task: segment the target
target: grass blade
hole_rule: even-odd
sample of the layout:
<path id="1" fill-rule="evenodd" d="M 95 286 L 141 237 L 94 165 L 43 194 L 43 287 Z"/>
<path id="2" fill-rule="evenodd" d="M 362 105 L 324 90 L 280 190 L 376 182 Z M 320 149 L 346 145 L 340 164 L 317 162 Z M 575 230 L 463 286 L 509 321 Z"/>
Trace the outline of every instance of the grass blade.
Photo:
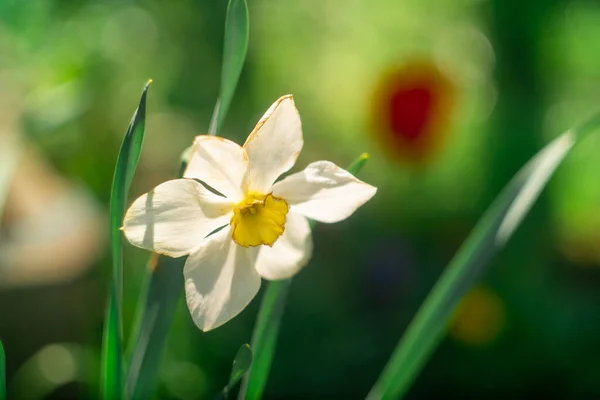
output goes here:
<path id="1" fill-rule="evenodd" d="M 218 98 L 214 107 L 209 126 L 208 134 L 211 135 L 216 135 L 217 131 L 217 120 L 219 112 L 220 106 L 220 98 Z"/>
<path id="2" fill-rule="evenodd" d="M 147 93 L 151 80 L 144 87 L 139 103 L 126 132 L 117 159 L 111 192 L 110 205 L 110 238 L 112 261 L 112 279 L 105 323 L 102 354 L 101 387 L 102 397 L 106 399 L 117 399 L 122 397 L 122 323 L 121 319 L 122 301 L 122 249 L 120 228 L 123 220 L 127 198 L 132 179 L 139 160 L 144 135 Z"/>
<path id="3" fill-rule="evenodd" d="M 267 287 L 262 299 L 253 334 L 251 343 L 255 353 L 254 361 L 250 371 L 243 380 L 238 399 L 260 399 L 262 397 L 271 366 L 274 355 L 281 319 L 292 278 L 279 281 L 271 281 L 267 283 Z"/>
<path id="4" fill-rule="evenodd" d="M 213 135 L 219 132 L 232 100 L 242 69 L 246 55 L 248 46 L 249 28 L 249 17 L 247 4 L 245 0 L 230 0 L 228 6 L 225 24 L 224 45 L 223 59 L 220 90 L 220 95 L 215 108 L 216 119 L 211 122 L 211 127 L 208 131 Z"/>
<path id="5" fill-rule="evenodd" d="M 229 382 L 227 387 L 229 391 L 246 373 L 247 373 L 251 366 L 253 357 L 253 353 L 251 348 L 248 344 L 244 344 L 238 351 L 234 360 L 230 377 Z"/>
<path id="6" fill-rule="evenodd" d="M 2 343 L 0 341 L 0 400 L 5 400 L 6 398 L 6 361 L 4 347 Z"/>
<path id="7" fill-rule="evenodd" d="M 434 286 L 404 334 L 379 378 L 367 398 L 371 400 L 400 398 L 406 393 L 434 350 L 444 336 L 448 321 L 459 300 L 469 289 L 491 259 L 506 243 L 537 199 L 541 191 L 574 144 L 586 136 L 600 125 L 600 113 L 581 126 L 566 132 L 545 147 L 524 166 L 507 185 L 482 217 Z"/>
<path id="8" fill-rule="evenodd" d="M 229 393 L 235 386 L 244 376 L 249 370 L 252 364 L 253 354 L 252 350 L 248 344 L 243 344 L 240 348 L 237 353 L 233 363 L 232 369 L 228 383 L 217 398 L 220 399 L 228 399 Z"/>
<path id="9" fill-rule="evenodd" d="M 238 396 L 238 400 L 248 399 L 253 400 L 262 398 L 264 390 L 270 370 L 275 350 L 281 319 L 292 278 L 284 280 L 268 282 L 266 290 L 262 300 L 252 338 L 251 345 L 254 352 L 254 360 L 249 373 L 245 376 Z M 350 164 L 348 171 L 355 175 L 362 169 L 368 158 L 368 154 L 364 153 Z M 314 221 L 310 221 L 310 227 L 314 226 Z"/>
<path id="10" fill-rule="evenodd" d="M 114 285 L 111 284 L 103 332 L 102 350 L 101 357 L 101 398 L 107 400 L 112 398 L 117 399 L 121 398 L 122 353 L 120 325 L 116 303 L 116 291 Z"/>
<path id="11" fill-rule="evenodd" d="M 129 359 L 129 366 L 125 388 L 127 398 L 134 399 L 143 399 L 150 398 L 155 386 L 160 358 L 163 352 L 163 347 L 171 325 L 178 301 L 183 292 L 183 285 L 182 272 L 186 257 L 174 259 L 169 257 L 153 254 L 149 263 L 148 273 L 144 290 L 140 294 L 141 301 L 138 306 L 137 319 L 132 337 L 132 353 Z"/>

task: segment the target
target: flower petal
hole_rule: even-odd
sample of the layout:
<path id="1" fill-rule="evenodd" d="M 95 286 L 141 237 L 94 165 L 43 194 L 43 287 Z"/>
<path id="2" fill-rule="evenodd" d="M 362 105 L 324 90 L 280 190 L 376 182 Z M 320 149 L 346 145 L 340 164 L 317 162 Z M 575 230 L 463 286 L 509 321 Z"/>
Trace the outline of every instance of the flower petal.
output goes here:
<path id="1" fill-rule="evenodd" d="M 217 136 L 202 135 L 196 137 L 189 162 L 184 174 L 185 178 L 199 179 L 224 195 L 235 203 L 243 200 L 244 194 L 242 187 L 246 185 L 248 166 L 248 156 L 243 148 L 234 142 Z"/>
<path id="2" fill-rule="evenodd" d="M 233 204 L 228 200 L 211 192 L 198 182 L 188 179 L 177 179 L 165 182 L 159 185 L 151 191 L 135 200 L 125 215 L 122 229 L 127 239 L 135 246 L 173 257 L 178 257 L 191 253 L 201 242 L 203 238 L 216 229 L 227 224 L 231 217 Z"/>
<path id="3" fill-rule="evenodd" d="M 213 329 L 225 323 L 241 312 L 252 300 L 260 288 L 261 280 L 254 267 L 258 248 L 246 248 L 236 245 L 231 238 L 231 229 L 227 227 L 206 238 L 198 250 L 189 256 L 184 267 L 186 302 L 194 322 L 201 330 L 206 331 Z"/>
<path id="4" fill-rule="evenodd" d="M 291 175 L 287 177 L 273 186 L 273 194 L 286 200 L 290 206 L 290 211 L 321 222 L 330 223 L 337 222 L 347 218 L 357 209 L 376 194 L 376 188 L 359 180 L 343 169 L 328 161 L 318 161 L 309 164 L 305 170 Z"/>
<path id="5" fill-rule="evenodd" d="M 244 148 L 247 152 L 250 162 L 250 190 L 264 194 L 268 193 L 272 185 L 279 176 L 287 171 L 294 165 L 303 145 L 302 131 L 300 118 L 291 94 L 280 98 L 272 105 L 260 120 L 245 142 Z"/>
<path id="6" fill-rule="evenodd" d="M 311 230 L 305 217 L 295 213 L 288 213 L 284 232 L 271 247 L 261 245 L 256 264 L 256 268 L 259 274 L 264 278 L 270 280 L 277 280 L 286 279 L 296 274 L 301 268 L 305 266 L 312 254 L 312 241 Z"/>

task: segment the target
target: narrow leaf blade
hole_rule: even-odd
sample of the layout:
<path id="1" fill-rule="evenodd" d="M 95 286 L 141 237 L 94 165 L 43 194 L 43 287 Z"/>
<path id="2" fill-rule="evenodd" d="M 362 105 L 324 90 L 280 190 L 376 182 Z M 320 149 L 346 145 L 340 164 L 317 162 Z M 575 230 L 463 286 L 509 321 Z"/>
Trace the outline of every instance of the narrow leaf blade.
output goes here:
<path id="1" fill-rule="evenodd" d="M 116 308 L 116 296 L 114 292 L 114 287 L 111 287 L 107 306 L 105 323 L 104 323 L 101 360 L 101 398 L 108 400 L 112 398 L 118 399 L 121 398 L 120 394 L 122 367 L 122 355 L 120 325 L 117 317 L 119 314 Z"/>
<path id="2" fill-rule="evenodd" d="M 251 344 L 254 351 L 254 359 L 252 367 L 244 379 L 239 394 L 238 399 L 258 399 L 262 398 L 264 390 L 270 370 L 276 346 L 279 329 L 287 295 L 292 279 L 268 282 L 266 291 L 263 297 L 257 318 L 254 332 L 252 338 Z"/>
<path id="3" fill-rule="evenodd" d="M 220 90 L 220 95 L 215 108 L 216 120 L 211 125 L 210 134 L 217 134 L 222 126 L 223 121 L 232 100 L 242 69 L 246 55 L 248 46 L 249 30 L 249 17 L 247 4 L 245 0 L 230 0 L 228 5 L 225 26 L 223 59 Z"/>
<path id="4" fill-rule="evenodd" d="M 101 381 L 102 397 L 106 399 L 117 399 L 122 397 L 122 329 L 121 325 L 122 299 L 122 249 L 120 229 L 124 215 L 127 197 L 133 176 L 138 163 L 144 136 L 147 92 L 151 81 L 149 81 L 144 88 L 137 108 L 125 134 L 118 156 L 113 179 L 110 202 L 110 238 L 112 262 L 112 277 L 104 331 L 102 354 Z"/>
<path id="5" fill-rule="evenodd" d="M 540 193 L 564 158 L 576 143 L 600 126 L 600 113 L 588 122 L 577 128 L 563 134 L 545 147 L 526 164 L 507 185 L 482 217 L 434 286 L 407 329 L 379 378 L 367 397 L 369 400 L 401 398 L 407 391 L 443 337 L 450 317 L 458 302 L 482 273 L 494 255 L 502 249 L 537 199 Z"/>
<path id="6" fill-rule="evenodd" d="M 4 348 L 3 344 L 0 341 L 0 400 L 5 400 L 6 398 L 6 360 Z"/>
<path id="7" fill-rule="evenodd" d="M 219 398 L 228 399 L 229 393 L 235 386 L 244 376 L 249 370 L 251 366 L 253 357 L 253 353 L 251 347 L 247 344 L 243 344 L 240 348 L 237 353 L 233 363 L 232 369 L 228 383 L 222 391 Z"/>
<path id="8" fill-rule="evenodd" d="M 126 383 L 126 394 L 129 399 L 145 399 L 150 398 L 156 385 L 156 377 L 160 360 L 165 342 L 175 313 L 177 302 L 183 294 L 183 285 L 182 272 L 186 257 L 174 259 L 169 257 L 153 254 L 150 261 L 146 281 L 145 289 L 141 292 L 136 321 L 132 338 L 132 349 Z"/>
<path id="9" fill-rule="evenodd" d="M 230 390 L 244 375 L 250 368 L 251 364 L 252 364 L 253 354 L 251 347 L 247 344 L 243 344 L 238 351 L 234 360 L 228 386 Z"/>

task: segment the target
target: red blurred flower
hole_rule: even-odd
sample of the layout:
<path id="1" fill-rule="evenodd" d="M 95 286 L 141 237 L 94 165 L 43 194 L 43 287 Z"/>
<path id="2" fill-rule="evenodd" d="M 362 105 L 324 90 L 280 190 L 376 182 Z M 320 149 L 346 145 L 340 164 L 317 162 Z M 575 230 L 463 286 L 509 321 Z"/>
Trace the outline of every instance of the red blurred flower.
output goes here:
<path id="1" fill-rule="evenodd" d="M 412 62 L 385 74 L 376 90 L 373 105 L 373 114 L 374 130 L 386 151 L 395 159 L 419 164 L 428 161 L 430 157 L 440 145 L 449 127 L 449 118 L 452 111 L 454 100 L 454 84 L 435 65 L 428 61 Z"/>

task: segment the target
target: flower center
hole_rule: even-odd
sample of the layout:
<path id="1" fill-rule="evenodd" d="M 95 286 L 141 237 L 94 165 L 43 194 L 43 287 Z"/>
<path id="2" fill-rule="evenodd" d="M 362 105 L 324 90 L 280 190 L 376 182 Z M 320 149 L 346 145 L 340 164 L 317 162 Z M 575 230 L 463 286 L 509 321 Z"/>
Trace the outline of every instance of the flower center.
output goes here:
<path id="1" fill-rule="evenodd" d="M 263 245 L 272 246 L 283 232 L 289 207 L 285 200 L 274 196 L 270 193 L 266 195 L 255 193 L 248 193 L 245 199 L 234 207 L 234 214 L 230 222 L 232 229 L 232 239 L 238 244 L 244 247 Z"/>

